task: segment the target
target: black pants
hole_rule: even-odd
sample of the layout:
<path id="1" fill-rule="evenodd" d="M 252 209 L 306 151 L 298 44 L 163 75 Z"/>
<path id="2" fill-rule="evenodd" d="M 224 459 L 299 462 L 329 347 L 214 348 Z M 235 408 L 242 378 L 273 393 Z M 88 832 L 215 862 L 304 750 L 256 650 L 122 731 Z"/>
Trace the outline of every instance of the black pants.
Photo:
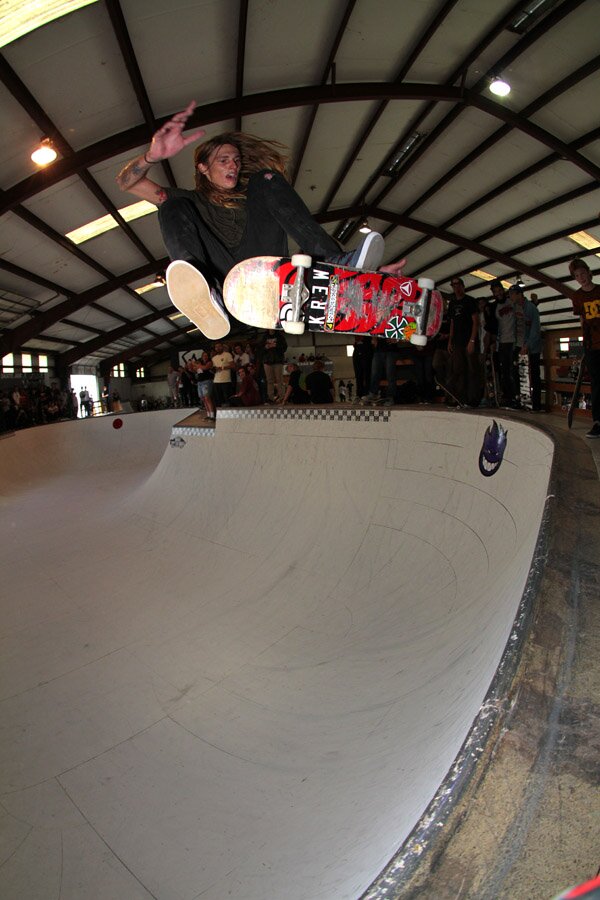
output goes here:
<path id="1" fill-rule="evenodd" d="M 227 272 L 239 261 L 260 255 L 288 256 L 287 236 L 291 237 L 304 252 L 321 259 L 340 254 L 340 248 L 321 226 L 315 222 L 306 206 L 292 187 L 280 174 L 269 170 L 264 170 L 251 176 L 248 183 L 246 205 L 246 227 L 238 248 L 229 249 L 204 221 L 193 199 L 186 197 L 174 197 L 167 200 L 159 207 L 159 225 L 170 258 L 185 260 L 195 265 L 213 285 L 221 285 Z"/>
<path id="2" fill-rule="evenodd" d="M 355 344 L 352 360 L 356 383 L 356 396 L 361 397 L 369 391 L 370 385 L 373 349 L 369 338 L 363 339 L 364 343 Z"/>
<path id="3" fill-rule="evenodd" d="M 479 405 L 481 397 L 480 371 L 479 356 L 478 352 L 468 353 L 466 345 L 462 347 L 454 345 L 449 357 L 449 372 L 447 386 L 449 391 L 460 401 L 474 407 Z"/>
<path id="4" fill-rule="evenodd" d="M 500 343 L 498 351 L 498 359 L 500 366 L 500 385 L 504 400 L 508 402 L 512 402 L 518 392 L 515 383 L 515 369 L 513 355 L 514 343 Z"/>
<path id="5" fill-rule="evenodd" d="M 585 363 L 590 377 L 591 385 L 591 400 L 592 418 L 594 422 L 600 423 L 600 349 L 589 349 L 585 351 Z"/>

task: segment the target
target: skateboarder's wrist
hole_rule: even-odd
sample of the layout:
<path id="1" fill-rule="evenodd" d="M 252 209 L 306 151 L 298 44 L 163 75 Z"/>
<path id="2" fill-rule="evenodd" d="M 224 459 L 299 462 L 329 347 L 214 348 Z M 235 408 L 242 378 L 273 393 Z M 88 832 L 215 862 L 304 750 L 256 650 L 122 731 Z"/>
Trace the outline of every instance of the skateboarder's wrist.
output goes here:
<path id="1" fill-rule="evenodd" d="M 152 160 L 148 159 L 147 155 L 147 151 L 143 154 L 143 158 L 146 163 L 150 165 L 157 164 L 155 163 L 160 162 L 160 160 Z"/>

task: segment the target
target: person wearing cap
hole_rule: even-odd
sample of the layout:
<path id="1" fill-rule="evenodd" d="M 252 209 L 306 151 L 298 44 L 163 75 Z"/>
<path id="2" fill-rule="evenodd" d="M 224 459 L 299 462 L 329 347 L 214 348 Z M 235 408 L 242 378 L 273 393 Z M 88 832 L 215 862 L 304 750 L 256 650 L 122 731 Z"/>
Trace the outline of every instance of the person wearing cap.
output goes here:
<path id="1" fill-rule="evenodd" d="M 571 292 L 574 313 L 580 316 L 582 325 L 585 359 L 591 383 L 591 401 L 593 425 L 585 437 L 593 439 L 600 437 L 600 285 L 593 283 L 591 270 L 582 258 L 574 258 L 569 265 L 569 272 L 579 286 L 578 290 Z"/>

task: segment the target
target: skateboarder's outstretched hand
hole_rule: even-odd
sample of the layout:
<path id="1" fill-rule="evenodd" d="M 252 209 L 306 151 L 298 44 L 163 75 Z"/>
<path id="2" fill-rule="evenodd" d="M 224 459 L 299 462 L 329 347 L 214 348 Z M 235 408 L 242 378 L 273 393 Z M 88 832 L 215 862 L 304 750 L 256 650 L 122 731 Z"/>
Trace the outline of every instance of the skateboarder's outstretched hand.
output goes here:
<path id="1" fill-rule="evenodd" d="M 185 147 L 205 134 L 204 129 L 198 129 L 183 137 L 182 133 L 186 126 L 186 122 L 193 112 L 196 105 L 195 101 L 191 101 L 185 109 L 177 113 L 160 128 L 153 137 L 145 158 L 149 162 L 158 162 L 163 159 L 167 159 L 175 155 Z"/>
<path id="2" fill-rule="evenodd" d="M 403 269 L 406 264 L 406 259 L 402 259 L 401 261 L 385 266 L 381 267 L 377 270 L 385 273 L 399 276 L 403 276 Z"/>

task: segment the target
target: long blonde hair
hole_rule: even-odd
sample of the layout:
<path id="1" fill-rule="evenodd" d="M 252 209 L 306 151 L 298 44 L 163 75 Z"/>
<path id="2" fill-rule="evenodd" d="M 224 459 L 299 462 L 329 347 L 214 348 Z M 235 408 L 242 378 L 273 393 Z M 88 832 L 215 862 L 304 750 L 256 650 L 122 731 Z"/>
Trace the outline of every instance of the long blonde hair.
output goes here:
<path id="1" fill-rule="evenodd" d="M 232 132 L 218 135 L 200 144 L 196 149 L 194 155 L 196 189 L 204 195 L 209 202 L 223 206 L 232 207 L 245 199 L 248 180 L 251 174 L 266 169 L 271 169 L 286 177 L 287 155 L 288 148 L 276 141 L 265 140 L 243 132 Z M 218 190 L 198 168 L 199 164 L 208 165 L 214 152 L 227 143 L 237 148 L 241 158 L 241 166 L 238 183 L 235 191 Z"/>

